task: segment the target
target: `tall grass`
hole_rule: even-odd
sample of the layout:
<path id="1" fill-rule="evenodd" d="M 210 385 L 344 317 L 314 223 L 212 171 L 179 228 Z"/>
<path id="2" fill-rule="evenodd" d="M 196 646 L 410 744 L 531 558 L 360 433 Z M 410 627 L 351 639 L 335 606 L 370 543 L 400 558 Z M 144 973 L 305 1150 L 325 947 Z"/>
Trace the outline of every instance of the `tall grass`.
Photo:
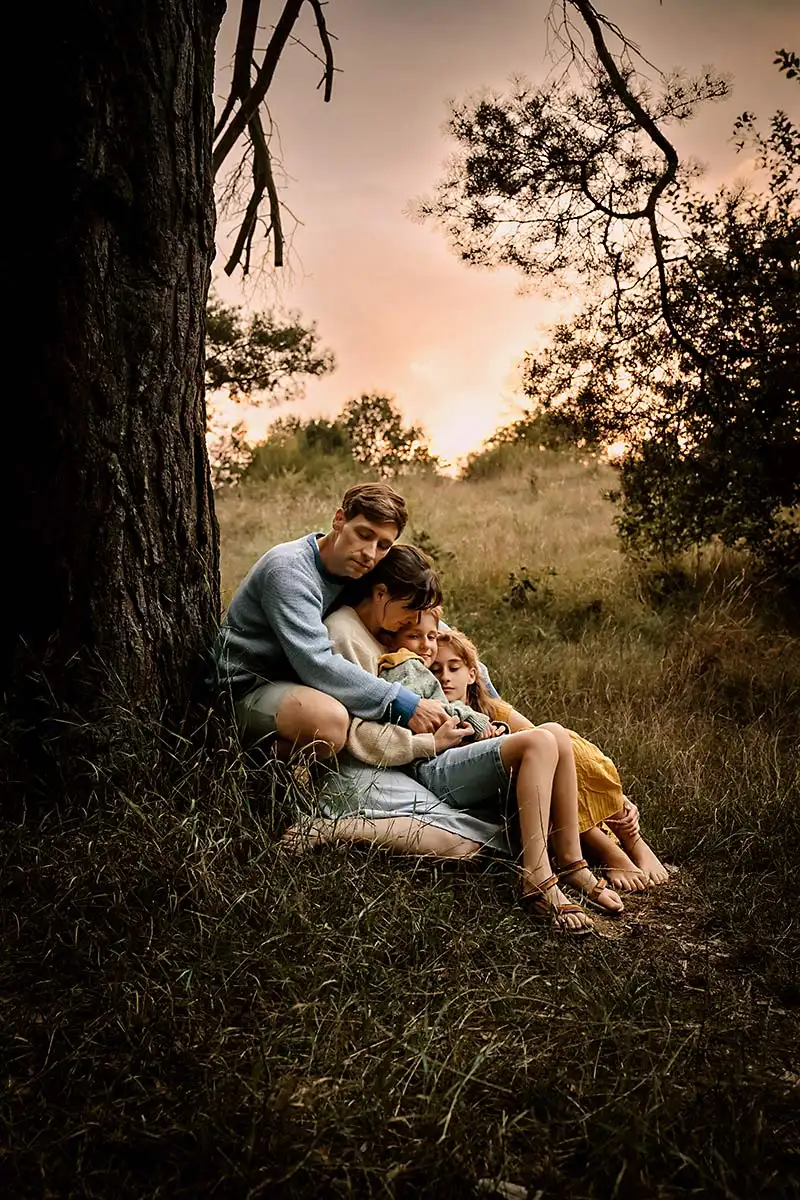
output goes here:
<path id="1" fill-rule="evenodd" d="M 130 725 L 130 774 L 103 784 L 83 812 L 58 802 L 44 817 L 22 814 L 4 823 L 1 985 L 4 1082 L 0 1167 L 14 1196 L 471 1196 L 514 1183 L 531 1197 L 787 1197 L 800 1194 L 796 1125 L 800 945 L 796 917 L 800 663 L 797 642 L 764 587 L 748 580 L 742 563 L 709 551 L 699 560 L 637 572 L 618 554 L 608 507 L 600 496 L 606 469 L 573 456 L 533 452 L 496 477 L 466 481 L 414 477 L 403 483 L 413 517 L 409 535 L 435 554 L 444 578 L 448 618 L 474 636 L 503 694 L 535 718 L 562 720 L 599 742 L 616 760 L 654 846 L 680 868 L 667 887 L 628 902 L 621 923 L 599 922 L 601 937 L 573 942 L 533 926 L 516 904 L 515 875 L 503 862 L 441 865 L 350 848 L 291 857 L 275 840 L 284 821 L 311 800 L 302 770 L 249 761 L 224 727 L 185 741 Z M 326 527 L 347 478 L 315 483 L 290 476 L 249 486 L 220 500 L 226 597 L 259 553 L 279 540 Z"/>

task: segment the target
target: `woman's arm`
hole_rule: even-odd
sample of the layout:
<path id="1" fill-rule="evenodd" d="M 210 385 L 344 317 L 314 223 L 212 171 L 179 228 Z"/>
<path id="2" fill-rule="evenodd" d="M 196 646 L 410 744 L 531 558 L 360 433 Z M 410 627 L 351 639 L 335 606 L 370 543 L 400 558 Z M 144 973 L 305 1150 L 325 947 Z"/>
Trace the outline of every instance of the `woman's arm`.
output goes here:
<path id="1" fill-rule="evenodd" d="M 350 724 L 345 749 L 355 758 L 369 765 L 388 767 L 408 765 L 416 759 L 432 757 L 447 745 L 459 744 L 460 739 L 455 739 L 444 730 L 431 733 L 416 734 L 406 727 L 393 723 L 383 723 L 354 717 Z M 378 660 L 384 649 L 363 625 L 354 610 L 342 608 L 330 615 L 325 622 L 334 653 L 376 675 Z"/>
<path id="2" fill-rule="evenodd" d="M 345 749 L 354 757 L 365 764 L 384 767 L 408 765 L 416 759 L 434 757 L 437 752 L 434 734 L 414 734 L 408 729 L 398 725 L 381 723 L 354 718 L 350 723 Z"/>

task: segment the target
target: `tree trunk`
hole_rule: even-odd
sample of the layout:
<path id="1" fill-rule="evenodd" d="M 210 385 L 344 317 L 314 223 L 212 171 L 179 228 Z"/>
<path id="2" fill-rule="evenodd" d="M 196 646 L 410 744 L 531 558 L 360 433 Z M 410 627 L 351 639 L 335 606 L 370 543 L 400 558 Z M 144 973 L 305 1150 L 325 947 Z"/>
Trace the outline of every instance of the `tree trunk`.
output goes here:
<path id="1" fill-rule="evenodd" d="M 205 308 L 214 245 L 212 155 L 214 44 L 224 5 L 220 0 L 77 0 L 52 7 L 23 6 L 21 48 L 46 95 L 48 114 L 43 121 L 34 104 L 23 108 L 24 168 L 20 176 L 21 204 L 13 235 L 24 256 L 21 284 L 28 289 L 25 331 L 31 360 L 23 391 L 6 401 L 5 427 L 14 429 L 3 471 L 13 513 L 11 605 L 3 633 L 2 686 L 12 713 L 31 715 L 30 700 L 48 696 L 49 715 L 102 725 L 120 705 L 147 718 L 181 720 L 219 613 L 218 541 L 206 452 L 203 371 Z"/>

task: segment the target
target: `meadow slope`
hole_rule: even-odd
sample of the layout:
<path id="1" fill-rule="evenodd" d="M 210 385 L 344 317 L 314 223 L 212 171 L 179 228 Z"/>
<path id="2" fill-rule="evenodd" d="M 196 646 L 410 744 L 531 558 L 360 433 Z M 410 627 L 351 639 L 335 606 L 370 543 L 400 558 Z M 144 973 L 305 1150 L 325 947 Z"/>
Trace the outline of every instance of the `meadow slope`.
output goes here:
<path id="1" fill-rule="evenodd" d="M 796 1130 L 800 991 L 797 904 L 800 690 L 798 638 L 766 586 L 749 579 L 742 562 L 710 552 L 683 564 L 635 569 L 620 556 L 603 490 L 614 483 L 609 468 L 572 454 L 529 453 L 500 475 L 473 482 L 415 476 L 401 482 L 413 517 L 407 536 L 432 552 L 444 578 L 447 618 L 475 638 L 502 694 L 534 718 L 560 720 L 596 741 L 615 759 L 654 845 L 678 870 L 666 887 L 628 901 L 622 922 L 599 922 L 599 936 L 572 941 L 534 925 L 517 906 L 514 872 L 503 863 L 445 865 L 332 846 L 298 858 L 282 853 L 275 835 L 309 797 L 291 771 L 247 763 L 233 739 L 216 730 L 204 744 L 132 731 L 128 776 L 98 782 L 97 801 L 79 814 L 65 807 L 6 827 L 2 1041 L 7 1084 L 0 1106 L 5 1145 L 0 1164 L 16 1195 L 281 1197 L 501 1195 L 500 1182 L 540 1198 L 784 1198 L 800 1194 Z M 225 597 L 264 548 L 312 529 L 325 529 L 347 479 L 332 471 L 313 482 L 294 474 L 241 488 L 219 500 Z"/>

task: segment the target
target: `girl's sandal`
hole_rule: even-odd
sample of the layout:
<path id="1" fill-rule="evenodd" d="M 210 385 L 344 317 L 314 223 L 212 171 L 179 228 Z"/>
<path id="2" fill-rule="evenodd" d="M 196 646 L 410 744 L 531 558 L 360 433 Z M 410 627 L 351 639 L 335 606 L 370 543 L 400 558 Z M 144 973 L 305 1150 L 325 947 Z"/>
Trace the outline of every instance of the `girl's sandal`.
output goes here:
<path id="1" fill-rule="evenodd" d="M 598 898 L 609 886 L 607 880 L 600 878 L 588 892 L 572 884 L 585 898 L 587 903 L 591 904 L 606 916 L 611 918 L 615 918 L 623 915 L 624 909 L 610 910 L 598 902 Z M 560 869 L 557 878 L 559 882 L 567 877 L 585 869 L 590 869 L 587 860 L 579 859 Z"/>
<path id="2" fill-rule="evenodd" d="M 591 917 L 577 904 L 563 903 L 553 906 L 546 900 L 545 893 L 558 885 L 558 877 L 554 874 L 528 892 L 521 895 L 521 902 L 536 918 L 548 921 L 559 931 L 572 935 L 582 935 L 592 933 L 595 925 Z M 570 914 L 580 914 L 585 923 L 579 926 L 571 926 L 566 919 Z"/>

